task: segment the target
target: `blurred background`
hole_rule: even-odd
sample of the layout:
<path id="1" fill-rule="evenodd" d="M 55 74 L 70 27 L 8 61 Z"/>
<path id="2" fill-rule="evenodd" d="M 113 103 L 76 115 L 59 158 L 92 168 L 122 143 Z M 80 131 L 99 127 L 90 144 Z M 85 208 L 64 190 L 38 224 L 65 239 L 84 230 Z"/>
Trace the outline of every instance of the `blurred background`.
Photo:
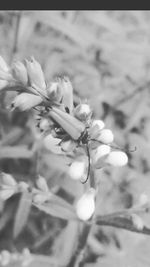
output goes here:
<path id="1" fill-rule="evenodd" d="M 92 11 L 61 10 L 57 11 L 0 11 L 0 53 L 10 66 L 16 60 L 20 60 L 34 56 L 36 60 L 40 62 L 47 81 L 52 81 L 58 76 L 68 75 L 73 85 L 76 104 L 81 100 L 89 103 L 93 110 L 94 116 L 98 119 L 103 119 L 107 128 L 112 129 L 115 137 L 115 142 L 118 146 L 132 149 L 136 146 L 137 150 L 133 153 L 128 153 L 129 163 L 126 167 L 120 168 L 111 167 L 96 171 L 96 175 L 100 181 L 97 210 L 97 214 L 105 214 L 125 208 L 129 208 L 138 202 L 143 193 L 150 197 L 150 11 Z M 26 224 L 19 230 L 14 238 L 13 231 L 17 231 L 18 225 L 17 213 L 20 201 L 18 194 L 0 205 L 0 250 L 19 251 L 27 247 L 34 255 L 50 256 L 57 255 L 61 260 L 73 253 L 73 246 L 74 238 L 72 232 L 77 228 L 68 222 L 49 216 L 31 207 L 26 216 Z M 150 237 L 125 231 L 116 228 L 95 226 L 88 240 L 86 262 L 85 266 L 122 267 L 150 267 Z M 33 114 L 13 112 L 11 115 L 8 107 L 12 98 L 15 93 L 10 93 L 6 95 L 2 93 L 0 97 L 0 136 L 2 141 L 7 133 L 15 132 L 18 128 L 22 129 L 21 136 L 7 144 L 7 150 L 0 152 L 0 170 L 13 174 L 16 179 L 25 181 L 33 179 L 36 166 L 35 158 L 23 158 L 22 154 L 15 156 L 14 150 L 8 149 L 8 145 L 12 147 L 22 144 L 31 147 L 38 134 Z M 40 174 L 46 177 L 50 188 L 57 188 L 57 193 L 67 199 L 70 203 L 81 196 L 83 192 L 83 185 L 72 180 L 68 177 L 64 159 L 52 154 L 50 150 L 44 151 L 38 157 L 38 167 Z M 150 216 L 146 214 L 142 218 L 146 226 L 150 226 Z M 51 266 L 45 260 L 45 266 Z"/>

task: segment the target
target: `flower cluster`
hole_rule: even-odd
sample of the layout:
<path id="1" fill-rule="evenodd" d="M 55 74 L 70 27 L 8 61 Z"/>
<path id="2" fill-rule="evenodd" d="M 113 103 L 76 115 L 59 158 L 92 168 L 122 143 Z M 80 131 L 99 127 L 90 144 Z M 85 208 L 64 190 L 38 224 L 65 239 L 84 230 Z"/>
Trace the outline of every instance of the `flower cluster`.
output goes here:
<path id="1" fill-rule="evenodd" d="M 126 165 L 128 161 L 128 158 L 125 152 L 119 151 L 111 144 L 114 140 L 114 135 L 110 129 L 105 128 L 105 123 L 101 120 L 93 119 L 92 111 L 88 103 L 81 103 L 74 107 L 73 96 L 73 88 L 71 83 L 67 77 L 57 79 L 56 81 L 48 83 L 45 79 L 41 66 L 33 57 L 29 60 L 25 60 L 24 63 L 19 61 L 14 63 L 10 69 L 2 58 L 0 56 L 0 90 L 17 90 L 18 94 L 15 98 L 12 104 L 12 108 L 19 108 L 22 112 L 33 108 L 37 110 L 39 128 L 47 135 L 44 143 L 47 148 L 50 141 L 50 149 L 55 153 L 62 153 L 71 158 L 68 174 L 73 180 L 79 180 L 84 184 L 90 177 L 90 168 L 91 164 L 96 170 L 109 164 L 117 167 Z M 77 204 L 77 213 L 79 218 L 86 220 L 90 218 L 94 212 L 95 206 L 94 198 L 95 198 L 95 188 L 89 188 L 87 192 L 81 198 Z M 48 190 L 41 177 L 38 183 L 39 193 L 37 190 L 34 198 L 36 203 L 47 199 Z M 16 190 L 16 184 L 9 179 L 9 182 L 3 190 L 5 190 L 5 195 L 11 195 L 12 191 L 8 187 L 10 182 L 14 189 L 12 190 Z M 91 207 L 90 211 L 84 214 L 82 211 L 84 206 Z M 82 205 L 85 201 L 86 205 Z"/>

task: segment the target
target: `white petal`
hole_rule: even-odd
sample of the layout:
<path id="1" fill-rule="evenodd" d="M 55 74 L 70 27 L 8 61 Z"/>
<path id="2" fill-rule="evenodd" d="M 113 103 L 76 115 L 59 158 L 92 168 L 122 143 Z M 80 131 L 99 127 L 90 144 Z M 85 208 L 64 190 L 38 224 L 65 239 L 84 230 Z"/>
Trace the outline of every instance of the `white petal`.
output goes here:
<path id="1" fill-rule="evenodd" d="M 76 211 L 77 215 L 81 220 L 85 221 L 89 219 L 90 219 L 93 214 L 95 210 L 95 189 L 91 190 L 92 188 L 82 196 L 78 201 L 76 205 Z"/>
<path id="2" fill-rule="evenodd" d="M 72 179 L 77 180 L 81 179 L 85 172 L 86 167 L 86 163 L 83 161 L 76 161 L 74 162 L 73 162 L 69 168 L 69 174 Z"/>

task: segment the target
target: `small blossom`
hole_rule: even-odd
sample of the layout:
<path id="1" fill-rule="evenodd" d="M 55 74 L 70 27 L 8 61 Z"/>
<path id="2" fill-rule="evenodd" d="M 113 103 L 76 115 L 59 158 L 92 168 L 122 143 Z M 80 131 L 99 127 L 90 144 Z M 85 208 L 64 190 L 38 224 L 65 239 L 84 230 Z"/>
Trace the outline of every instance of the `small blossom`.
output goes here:
<path id="1" fill-rule="evenodd" d="M 101 145 L 97 147 L 97 148 L 93 153 L 93 158 L 92 156 L 94 163 L 97 163 L 98 160 L 105 156 L 109 154 L 111 149 L 110 150 L 110 146 L 106 145 Z"/>
<path id="2" fill-rule="evenodd" d="M 69 172 L 68 172 L 70 176 L 73 180 L 80 180 L 84 175 L 86 168 L 86 163 L 83 161 L 74 161 L 69 168 Z"/>
<path id="3" fill-rule="evenodd" d="M 26 65 L 29 78 L 29 79 L 31 86 L 37 89 L 37 91 L 43 95 L 44 94 L 45 96 L 46 91 L 46 87 L 44 75 L 40 64 L 32 57 L 31 60 L 26 60 Z"/>
<path id="4" fill-rule="evenodd" d="M 62 100 L 63 94 L 60 84 L 58 83 L 60 82 L 53 82 L 53 84 L 52 82 L 48 88 L 47 87 L 48 96 L 50 100 L 50 101 L 55 102 L 60 102 L 61 98 Z"/>
<path id="5" fill-rule="evenodd" d="M 126 153 L 125 153 L 121 151 L 111 151 L 106 160 L 106 162 L 110 164 L 110 165 L 117 166 L 117 167 L 126 165 L 128 161 L 128 157 L 127 157 Z"/>
<path id="6" fill-rule="evenodd" d="M 98 130 L 102 130 L 105 126 L 105 123 L 101 120 L 93 120 L 92 125 L 91 123 L 91 128 L 92 128 L 96 126 L 98 127 Z"/>
<path id="7" fill-rule="evenodd" d="M 111 130 L 107 129 L 103 129 L 100 133 L 97 139 L 99 141 L 103 143 L 108 144 L 112 142 L 113 142 L 114 138 L 114 136 Z"/>
<path id="8" fill-rule="evenodd" d="M 14 108 L 18 108 L 22 111 L 28 110 L 42 103 L 43 99 L 39 96 L 27 93 L 21 93 L 21 94 L 16 96 L 14 100 L 12 105 Z"/>
<path id="9" fill-rule="evenodd" d="M 13 75 L 16 80 L 20 82 L 24 85 L 27 85 L 28 80 L 28 76 L 26 67 L 25 66 L 22 62 L 18 61 L 19 62 L 15 62 L 13 65 L 12 70 Z"/>
<path id="10" fill-rule="evenodd" d="M 74 113 L 75 117 L 79 119 L 79 120 L 83 120 L 83 121 L 87 119 L 91 114 L 91 110 L 89 105 L 87 104 L 80 104 L 74 109 Z"/>
<path id="11" fill-rule="evenodd" d="M 93 214 L 95 210 L 95 189 L 91 188 L 78 200 L 78 201 L 76 205 L 76 211 L 78 218 L 84 221 L 89 220 Z"/>

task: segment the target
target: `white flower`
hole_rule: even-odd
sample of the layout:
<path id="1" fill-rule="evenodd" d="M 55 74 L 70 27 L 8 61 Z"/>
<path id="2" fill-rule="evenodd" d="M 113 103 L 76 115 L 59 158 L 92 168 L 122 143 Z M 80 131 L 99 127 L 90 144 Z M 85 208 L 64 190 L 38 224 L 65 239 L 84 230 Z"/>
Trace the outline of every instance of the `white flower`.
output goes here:
<path id="1" fill-rule="evenodd" d="M 30 61 L 26 60 L 26 65 L 29 78 L 31 86 L 37 90 L 37 91 L 43 95 L 44 94 L 45 96 L 46 92 L 46 85 L 44 75 L 40 64 L 32 57 Z"/>
<path id="2" fill-rule="evenodd" d="M 136 214 L 132 214 L 131 217 L 133 223 L 135 227 L 139 230 L 143 230 L 144 226 L 144 223 L 141 217 L 140 217 Z"/>
<path id="3" fill-rule="evenodd" d="M 61 141 L 61 139 L 57 138 L 55 138 L 51 135 L 53 134 L 48 134 L 44 139 L 44 144 L 45 148 L 53 152 L 54 153 L 58 154 L 62 154 L 62 151 L 60 145 L 59 145 Z"/>
<path id="4" fill-rule="evenodd" d="M 97 147 L 97 148 L 93 153 L 93 161 L 96 162 L 102 157 L 105 156 L 109 154 L 111 149 L 110 150 L 110 146 L 106 145 L 101 145 Z"/>
<path id="5" fill-rule="evenodd" d="M 110 152 L 110 153 L 106 159 L 106 162 L 114 166 L 118 166 L 117 167 L 126 165 L 128 162 L 128 158 L 126 154 L 127 153 L 125 153 L 121 151 L 114 151 Z"/>
<path id="6" fill-rule="evenodd" d="M 99 141 L 103 143 L 108 144 L 112 142 L 113 142 L 114 138 L 114 136 L 111 130 L 107 129 L 103 129 L 100 133 L 97 139 Z"/>
<path id="7" fill-rule="evenodd" d="M 9 186 L 16 186 L 17 184 L 17 183 L 13 177 L 12 176 L 12 175 L 6 173 L 2 173 L 2 176 L 3 184 Z"/>
<path id="8" fill-rule="evenodd" d="M 18 108 L 23 111 L 28 110 L 42 103 L 43 100 L 42 99 L 40 96 L 26 93 L 21 93 L 21 94 L 16 96 L 14 100 L 12 105 L 14 108 Z"/>
<path id="9" fill-rule="evenodd" d="M 26 68 L 22 62 L 18 61 L 14 63 L 12 69 L 13 75 L 16 80 L 20 82 L 24 85 L 27 85 L 28 79 L 27 69 Z"/>
<path id="10" fill-rule="evenodd" d="M 69 168 L 69 173 L 70 177 L 74 180 L 80 180 L 84 175 L 86 168 L 86 163 L 83 161 L 74 161 Z"/>
<path id="11" fill-rule="evenodd" d="M 105 123 L 101 120 L 93 120 L 91 127 L 93 128 L 93 127 L 97 126 L 99 130 L 101 130 L 105 127 Z"/>
<path id="12" fill-rule="evenodd" d="M 81 120 L 85 120 L 87 118 L 91 115 L 91 110 L 89 105 L 87 104 L 80 104 L 74 109 L 74 113 L 75 117 L 76 117 Z"/>
<path id="13" fill-rule="evenodd" d="M 1 55 L 0 57 L 0 70 L 5 71 L 3 72 L 8 72 L 9 70 L 9 69 L 6 62 L 5 61 Z"/>
<path id="14" fill-rule="evenodd" d="M 78 200 L 78 201 L 76 205 L 76 211 L 78 218 L 84 221 L 89 220 L 93 214 L 95 210 L 95 189 L 91 188 Z"/>

